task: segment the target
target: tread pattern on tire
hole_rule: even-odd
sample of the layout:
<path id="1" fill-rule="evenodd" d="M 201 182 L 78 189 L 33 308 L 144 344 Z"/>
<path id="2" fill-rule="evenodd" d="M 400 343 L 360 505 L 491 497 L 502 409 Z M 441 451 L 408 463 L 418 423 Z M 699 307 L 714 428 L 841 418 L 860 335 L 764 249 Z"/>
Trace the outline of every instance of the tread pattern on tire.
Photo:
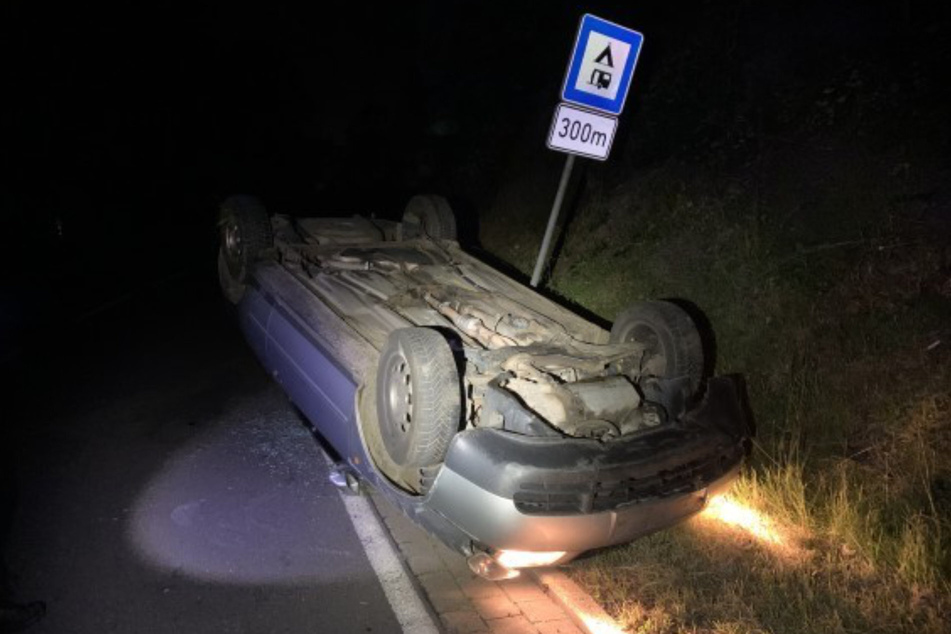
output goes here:
<path id="1" fill-rule="evenodd" d="M 416 195 L 410 199 L 404 212 L 403 221 L 418 225 L 423 233 L 434 239 L 457 240 L 457 229 L 455 217 L 448 202 L 444 197 L 437 195 Z"/>
<path id="2" fill-rule="evenodd" d="M 250 266 L 261 257 L 262 253 L 273 246 L 273 237 L 270 219 L 264 206 L 257 198 L 245 195 L 237 195 L 227 198 L 219 207 L 219 226 L 222 231 L 224 227 L 232 222 L 238 226 L 243 247 L 239 261 L 234 261 L 226 252 L 223 232 L 220 242 L 218 261 L 219 283 L 226 298 L 233 304 L 238 304 L 243 296 Z"/>
<path id="3" fill-rule="evenodd" d="M 409 328 L 395 331 L 389 337 L 385 350 L 399 349 L 410 365 L 413 385 L 414 403 L 413 440 L 406 466 L 417 468 L 432 466 L 442 462 L 451 440 L 458 430 L 461 413 L 458 372 L 448 343 L 438 331 L 425 328 Z M 381 368 L 386 354 L 381 355 Z M 382 390 L 386 386 L 378 385 L 377 390 Z"/>
<path id="4" fill-rule="evenodd" d="M 691 391 L 697 392 L 703 379 L 704 365 L 703 345 L 699 332 L 689 315 L 677 305 L 666 301 L 643 301 L 634 304 L 621 312 L 612 326 L 610 340 L 614 342 L 625 340 L 628 331 L 638 323 L 644 323 L 657 330 L 657 324 L 663 324 L 673 338 L 666 347 L 668 356 L 666 375 L 671 376 L 690 376 Z M 668 358 L 670 354 L 674 354 L 673 359 Z"/>
<path id="5" fill-rule="evenodd" d="M 236 195 L 228 198 L 221 204 L 221 217 L 223 221 L 229 214 L 236 218 L 241 231 L 245 257 L 245 266 L 259 259 L 262 252 L 273 246 L 273 235 L 269 216 L 265 207 L 261 201 L 254 197 L 245 195 Z"/>

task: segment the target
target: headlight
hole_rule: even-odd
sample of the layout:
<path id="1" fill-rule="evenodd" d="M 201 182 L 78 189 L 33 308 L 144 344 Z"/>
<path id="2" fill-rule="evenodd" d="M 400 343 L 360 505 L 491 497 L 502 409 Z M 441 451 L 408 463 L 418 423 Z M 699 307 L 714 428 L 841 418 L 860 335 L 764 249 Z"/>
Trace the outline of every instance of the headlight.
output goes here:
<path id="1" fill-rule="evenodd" d="M 554 564 L 563 559 L 568 553 L 564 551 L 532 551 L 500 550 L 491 555 L 485 552 L 477 552 L 467 559 L 468 566 L 475 574 L 492 581 L 516 578 L 519 574 L 518 568 L 523 568 L 545 566 Z"/>
<path id="2" fill-rule="evenodd" d="M 555 551 L 545 552 L 529 551 L 507 550 L 500 550 L 495 554 L 495 558 L 498 563 L 507 568 L 518 568 L 547 566 L 556 563 L 566 555 L 566 551 Z"/>

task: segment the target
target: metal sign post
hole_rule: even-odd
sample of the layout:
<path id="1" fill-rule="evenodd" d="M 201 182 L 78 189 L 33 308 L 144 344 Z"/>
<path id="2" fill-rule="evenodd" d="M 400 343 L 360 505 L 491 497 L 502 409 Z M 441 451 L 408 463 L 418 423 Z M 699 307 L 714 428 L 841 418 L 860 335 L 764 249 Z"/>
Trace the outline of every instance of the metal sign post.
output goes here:
<path id="1" fill-rule="evenodd" d="M 537 258 L 530 284 L 533 288 L 538 286 L 544 265 L 547 260 L 548 251 L 560 211 L 561 206 L 565 195 L 572 171 L 575 159 L 575 154 L 569 153 L 561 177 L 552 209 L 540 249 Z"/>
<path id="2" fill-rule="evenodd" d="M 608 158 L 618 122 L 617 117 L 623 108 L 643 40 L 641 33 L 586 13 L 581 20 L 562 90 L 562 99 L 584 107 L 562 103 L 558 105 L 546 145 L 551 149 L 568 153 L 544 237 L 537 258 L 530 284 L 536 288 L 547 260 L 551 241 L 569 183 L 576 155 L 603 160 Z"/>

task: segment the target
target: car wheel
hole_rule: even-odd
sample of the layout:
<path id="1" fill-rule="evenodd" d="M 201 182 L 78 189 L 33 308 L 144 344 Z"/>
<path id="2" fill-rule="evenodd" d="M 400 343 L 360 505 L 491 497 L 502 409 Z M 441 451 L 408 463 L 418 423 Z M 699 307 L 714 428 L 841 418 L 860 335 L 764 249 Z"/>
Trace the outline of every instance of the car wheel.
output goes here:
<path id="1" fill-rule="evenodd" d="M 621 312 L 611 328 L 610 342 L 636 342 L 646 347 L 640 370 L 641 375 L 668 379 L 682 377 L 689 377 L 691 392 L 695 393 L 699 388 L 703 377 L 704 359 L 701 337 L 694 323 L 685 311 L 673 303 L 662 301 L 636 302 Z"/>
<path id="2" fill-rule="evenodd" d="M 425 328 L 408 328 L 392 332 L 388 338 L 379 360 L 376 389 L 378 424 L 384 447 L 389 457 L 400 469 L 402 473 L 418 473 L 422 469 L 440 464 L 443 460 L 450 441 L 459 428 L 461 417 L 461 399 L 458 373 L 454 357 L 447 341 L 438 331 Z M 422 486 L 417 477 L 404 483 L 417 490 Z"/>
<path id="3" fill-rule="evenodd" d="M 273 239 L 270 221 L 265 208 L 261 202 L 254 197 L 240 195 L 230 197 L 222 203 L 219 213 L 219 226 L 220 242 L 218 262 L 219 280 L 225 296 L 233 303 L 238 303 L 243 295 L 246 282 L 252 264 L 261 258 L 262 254 L 273 245 Z"/>
<path id="4" fill-rule="evenodd" d="M 419 235 L 425 235 L 434 239 L 457 240 L 457 231 L 455 217 L 450 206 L 444 197 L 436 195 L 417 195 L 410 199 L 404 211 L 403 222 L 407 229 L 406 234 L 409 238 Z"/>

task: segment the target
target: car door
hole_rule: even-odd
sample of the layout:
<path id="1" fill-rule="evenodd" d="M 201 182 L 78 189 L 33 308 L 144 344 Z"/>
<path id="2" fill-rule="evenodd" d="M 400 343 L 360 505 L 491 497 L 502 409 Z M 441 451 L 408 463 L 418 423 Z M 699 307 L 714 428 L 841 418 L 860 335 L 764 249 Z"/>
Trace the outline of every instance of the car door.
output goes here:
<path id="1" fill-rule="evenodd" d="M 278 304 L 273 310 L 268 320 L 267 331 L 267 364 L 277 380 L 297 406 L 340 455 L 349 456 L 351 432 L 354 422 L 354 400 L 356 383 L 342 371 L 320 343 L 317 334 L 286 308 Z"/>
<path id="2" fill-rule="evenodd" d="M 267 324 L 273 308 L 264 295 L 252 288 L 248 288 L 237 307 L 239 325 L 248 343 L 260 361 L 271 371 L 266 358 L 267 338 Z"/>

